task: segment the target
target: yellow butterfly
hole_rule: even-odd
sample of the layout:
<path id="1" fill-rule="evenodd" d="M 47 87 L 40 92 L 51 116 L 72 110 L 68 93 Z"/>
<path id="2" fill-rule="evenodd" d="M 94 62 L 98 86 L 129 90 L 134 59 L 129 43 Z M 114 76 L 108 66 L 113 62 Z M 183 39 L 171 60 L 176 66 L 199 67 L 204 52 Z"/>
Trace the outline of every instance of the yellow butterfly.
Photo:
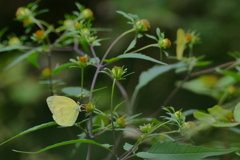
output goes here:
<path id="1" fill-rule="evenodd" d="M 47 98 L 47 104 L 51 112 L 52 112 L 54 121 L 59 125 L 64 126 L 72 126 L 75 122 L 76 121 L 80 110 L 81 110 L 79 105 L 73 100 L 67 97 L 63 96 L 51 96 Z"/>
<path id="2" fill-rule="evenodd" d="M 185 34 L 184 30 L 180 28 L 180 29 L 177 30 L 177 45 L 176 49 L 177 59 L 180 60 L 182 59 L 184 50 L 185 48 L 186 43 Z"/>

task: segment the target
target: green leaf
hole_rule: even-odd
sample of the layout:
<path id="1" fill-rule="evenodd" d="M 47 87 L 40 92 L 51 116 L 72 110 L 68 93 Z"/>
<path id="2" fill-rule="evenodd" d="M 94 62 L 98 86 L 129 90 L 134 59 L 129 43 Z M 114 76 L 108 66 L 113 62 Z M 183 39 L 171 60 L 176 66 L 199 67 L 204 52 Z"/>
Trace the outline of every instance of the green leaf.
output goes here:
<path id="1" fill-rule="evenodd" d="M 239 121 L 240 123 L 240 101 L 235 107 L 233 114 L 234 112 L 234 119 L 235 121 Z"/>
<path id="2" fill-rule="evenodd" d="M 169 71 L 173 69 L 185 66 L 186 64 L 182 62 L 179 62 L 175 64 L 171 64 L 166 66 L 157 66 L 159 65 L 154 66 L 148 70 L 144 72 L 142 72 L 139 78 L 139 82 L 135 88 L 131 101 L 133 105 L 133 101 L 134 102 L 137 95 L 140 89 L 146 85 L 151 81 L 160 75 Z"/>
<path id="3" fill-rule="evenodd" d="M 197 112 L 194 112 L 193 116 L 197 119 L 201 121 L 203 121 L 207 123 L 207 124 L 211 124 L 215 122 L 216 122 L 216 121 L 212 115 L 205 113 L 204 113 L 200 111 L 195 111 Z"/>
<path id="4" fill-rule="evenodd" d="M 138 157 L 145 158 L 153 158 L 161 160 L 163 159 L 166 160 L 200 160 L 203 158 L 209 157 L 211 156 L 215 156 L 227 154 L 235 151 L 239 149 L 235 148 L 225 149 L 215 149 L 198 146 L 194 146 L 185 144 L 174 143 L 170 142 L 165 142 L 163 143 L 156 143 L 151 147 L 147 153 L 145 152 L 140 152 L 136 154 Z"/>
<path id="5" fill-rule="evenodd" d="M 128 14 L 122 11 L 115 11 L 119 14 L 120 14 L 126 18 L 132 21 L 133 23 L 134 20 L 132 16 L 129 15 L 131 14 Z"/>
<path id="6" fill-rule="evenodd" d="M 0 49 L 0 52 L 2 52 L 14 50 L 28 49 L 30 49 L 30 47 L 22 46 L 18 45 L 20 46 L 16 45 L 14 46 L 8 46 Z"/>
<path id="7" fill-rule="evenodd" d="M 27 57 L 27 60 L 35 67 L 39 69 L 39 65 L 37 61 L 38 55 L 40 55 L 36 52 L 32 54 Z"/>
<path id="8" fill-rule="evenodd" d="M 216 122 L 212 124 L 211 125 L 215 127 L 234 127 L 240 124 L 240 123 L 224 122 L 216 121 L 218 122 Z"/>
<path id="9" fill-rule="evenodd" d="M 40 49 L 43 47 L 39 47 L 34 49 L 33 49 L 25 53 L 20 56 L 7 66 L 4 68 L 5 71 L 12 67 L 21 61 L 25 59 L 31 55 L 32 54 L 37 53 L 35 52 L 40 52 Z"/>
<path id="10" fill-rule="evenodd" d="M 129 51 L 135 47 L 137 41 L 137 37 L 135 37 L 128 47 L 124 52 L 125 53 Z"/>
<path id="11" fill-rule="evenodd" d="M 123 147 L 124 150 L 127 151 L 129 150 L 134 146 L 126 142 Z"/>
<path id="12" fill-rule="evenodd" d="M 47 122 L 49 123 L 40 124 L 42 125 L 35 126 L 29 129 L 24 131 L 17 135 L 11 138 L 6 141 L 2 142 L 0 145 L 2 145 L 16 138 L 31 132 L 41 129 L 55 125 L 57 124 L 54 122 Z"/>
<path id="13" fill-rule="evenodd" d="M 81 87 L 66 87 L 61 90 L 61 91 L 67 95 L 72 95 L 77 97 L 81 95 L 86 95 L 90 92 L 89 91 L 83 88 L 83 92 Z"/>
<path id="14" fill-rule="evenodd" d="M 76 66 L 76 63 L 68 63 L 61 65 L 54 69 L 53 71 L 54 75 L 58 75 L 56 74 L 60 73 L 60 71 L 66 68 L 69 68 L 71 66 Z"/>
<path id="15" fill-rule="evenodd" d="M 208 112 L 213 116 L 215 120 L 223 122 L 229 122 L 232 118 L 233 120 L 233 113 L 231 111 L 224 109 L 218 105 L 216 105 L 213 107 L 208 109 Z"/>
<path id="16" fill-rule="evenodd" d="M 237 81 L 239 82 L 240 80 L 240 75 L 237 73 L 233 71 L 220 71 L 221 73 L 227 76 L 229 76 L 233 78 Z"/>
<path id="17" fill-rule="evenodd" d="M 115 111 L 124 103 L 126 102 L 124 101 L 122 102 L 121 102 L 117 105 L 114 107 L 114 111 Z"/>
<path id="18" fill-rule="evenodd" d="M 151 57 L 138 53 L 125 53 L 127 54 L 123 54 L 114 58 L 106 60 L 104 61 L 110 63 L 111 61 L 111 63 L 121 59 L 128 58 L 133 58 L 146 60 L 162 65 L 167 65 L 166 63 L 159 61 Z"/>
<path id="19" fill-rule="evenodd" d="M 92 140 L 81 139 L 79 140 L 72 140 L 58 143 L 44 148 L 38 151 L 33 152 L 21 151 L 17 150 L 13 150 L 13 151 L 21 153 L 33 154 L 37 154 L 48 150 L 54 148 L 61 146 L 70 144 L 83 143 L 87 143 L 96 145 L 106 149 L 109 151 L 110 151 L 109 149 L 110 145 L 108 144 L 101 144 L 96 142 Z"/>

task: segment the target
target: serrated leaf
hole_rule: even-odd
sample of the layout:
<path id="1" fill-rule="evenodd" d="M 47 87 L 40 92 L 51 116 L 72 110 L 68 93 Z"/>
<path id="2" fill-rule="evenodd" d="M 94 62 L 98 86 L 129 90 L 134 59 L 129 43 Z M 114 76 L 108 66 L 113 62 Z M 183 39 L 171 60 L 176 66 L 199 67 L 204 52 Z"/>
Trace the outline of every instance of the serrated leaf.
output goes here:
<path id="1" fill-rule="evenodd" d="M 111 61 L 111 63 L 121 59 L 128 58 L 132 58 L 141 59 L 149 61 L 162 65 L 167 65 L 166 63 L 159 61 L 151 57 L 138 53 L 125 53 L 127 54 L 123 54 L 114 58 L 106 60 L 104 61 L 110 63 Z"/>
<path id="2" fill-rule="evenodd" d="M 12 140 L 28 133 L 41 129 L 55 125 L 57 124 L 54 122 L 49 122 L 47 123 L 46 123 L 39 125 L 33 127 L 26 130 L 11 138 L 6 141 L 2 142 L 0 145 L 2 145 Z"/>
<path id="3" fill-rule="evenodd" d="M 35 53 L 32 54 L 27 57 L 27 60 L 35 67 L 39 69 L 39 65 L 37 61 L 38 56 L 39 54 L 35 52 Z"/>
<path id="4" fill-rule="evenodd" d="M 235 148 L 225 149 L 215 149 L 198 146 L 194 146 L 185 144 L 175 143 L 169 142 L 165 142 L 163 143 L 156 143 L 151 147 L 147 153 L 141 152 L 140 152 L 136 154 L 138 157 L 145 158 L 153 158 L 161 160 L 163 159 L 166 160 L 200 160 L 203 158 L 209 157 L 211 156 L 215 156 L 227 154 L 235 151 L 239 149 Z"/>
<path id="5" fill-rule="evenodd" d="M 214 107 L 208 109 L 208 112 L 213 116 L 216 121 L 227 122 L 229 122 L 232 118 L 233 120 L 233 113 L 231 111 L 224 109 L 220 106 L 219 105 L 215 105 Z"/>
<path id="6" fill-rule="evenodd" d="M 204 113 L 200 111 L 197 111 L 193 113 L 193 116 L 197 119 L 201 121 L 203 121 L 207 123 L 207 124 L 211 124 L 215 122 L 216 122 L 216 121 L 212 115 L 205 113 Z"/>
<path id="7" fill-rule="evenodd" d="M 35 52 L 39 52 L 42 47 L 38 47 L 38 48 L 33 49 L 23 54 L 17 58 L 11 63 L 4 68 L 5 71 L 12 67 L 21 61 L 25 59 L 32 54 L 37 53 Z"/>
<path id="8" fill-rule="evenodd" d="M 37 154 L 51 149 L 54 148 L 61 146 L 70 144 L 83 143 L 87 143 L 96 145 L 106 149 L 110 151 L 109 149 L 110 145 L 108 144 L 101 144 L 96 142 L 92 140 L 81 139 L 79 140 L 72 140 L 58 143 L 44 148 L 38 151 L 33 152 L 21 151 L 17 150 L 13 150 L 13 151 L 21 153 L 33 154 Z"/>
<path id="9" fill-rule="evenodd" d="M 234 120 L 240 122 L 240 102 L 235 106 L 234 113 Z"/>
<path id="10" fill-rule="evenodd" d="M 61 73 L 59 72 L 66 68 L 68 68 L 72 66 L 76 66 L 76 63 L 67 63 L 62 65 L 61 65 L 56 68 L 53 70 L 53 74 L 56 75 L 59 73 Z"/>
<path id="11" fill-rule="evenodd" d="M 176 49 L 177 59 L 180 60 L 182 59 L 184 50 L 185 48 L 186 41 L 185 38 L 185 34 L 184 30 L 180 28 L 180 29 L 177 30 L 177 45 Z"/>

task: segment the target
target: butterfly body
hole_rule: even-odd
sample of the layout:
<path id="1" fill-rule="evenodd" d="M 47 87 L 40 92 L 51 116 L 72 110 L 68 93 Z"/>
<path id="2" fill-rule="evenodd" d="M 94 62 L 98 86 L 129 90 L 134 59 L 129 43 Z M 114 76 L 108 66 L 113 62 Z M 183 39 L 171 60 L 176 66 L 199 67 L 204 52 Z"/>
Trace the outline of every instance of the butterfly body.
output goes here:
<path id="1" fill-rule="evenodd" d="M 52 112 L 54 121 L 59 125 L 64 126 L 72 126 L 76 121 L 80 110 L 80 106 L 73 100 L 67 97 L 63 96 L 51 96 L 46 99 L 47 103 L 50 110 Z"/>

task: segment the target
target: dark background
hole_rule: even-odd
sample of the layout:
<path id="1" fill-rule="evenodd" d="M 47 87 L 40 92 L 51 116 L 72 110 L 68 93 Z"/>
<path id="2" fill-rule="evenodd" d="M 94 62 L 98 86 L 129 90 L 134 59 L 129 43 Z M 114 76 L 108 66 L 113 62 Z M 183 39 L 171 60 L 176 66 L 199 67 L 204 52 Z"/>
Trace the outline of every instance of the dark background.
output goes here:
<path id="1" fill-rule="evenodd" d="M 84 1 L 64 0 L 42 0 L 39 4 L 39 9 L 49 9 L 49 12 L 41 15 L 37 18 L 44 20 L 57 26 L 59 20 L 63 20 L 65 12 L 69 14 L 76 9 L 74 2 L 78 2 L 93 10 L 95 17 L 93 23 L 93 27 L 111 28 L 112 32 L 100 32 L 99 38 L 110 37 L 110 39 L 103 42 L 101 47 L 95 49 L 100 56 L 105 52 L 111 41 L 124 31 L 131 27 L 122 16 L 116 13 L 116 9 L 129 13 L 135 14 L 150 21 L 151 25 L 149 33 L 155 35 L 155 30 L 158 26 L 173 43 L 172 47 L 168 50 L 171 55 L 175 55 L 175 48 L 176 30 L 179 28 L 197 30 L 201 35 L 201 44 L 194 47 L 194 56 L 205 55 L 207 60 L 213 61 L 211 66 L 215 66 L 233 60 L 227 53 L 230 51 L 240 51 L 240 31 L 240 13 L 239 11 L 240 1 L 236 0 L 213 0 L 209 1 L 195 0 L 183 0 L 179 1 L 175 0 L 140 0 L 136 1 L 122 0 L 88 0 Z M 41 71 L 46 66 L 46 60 L 40 58 L 40 70 L 33 67 L 27 62 L 20 63 L 6 72 L 0 70 L 0 142 L 5 140 L 33 126 L 52 121 L 51 114 L 45 102 L 46 97 L 49 95 L 47 88 L 39 85 L 38 82 Z M 19 160 L 36 160 L 43 159 L 60 160 L 70 156 L 73 146 L 60 147 L 40 154 L 35 155 L 19 154 L 11 151 L 11 149 L 16 149 L 30 151 L 38 150 L 52 144 L 66 140 L 72 139 L 76 139 L 75 135 L 79 133 L 79 130 L 72 129 L 59 129 L 51 127 L 21 137 L 0 147 L 0 159 Z M 145 117 L 149 115 L 160 108 L 163 102 L 174 88 L 175 81 L 183 79 L 184 75 L 177 75 L 171 72 L 157 78 L 142 90 L 137 100 L 137 112 L 143 112 Z M 22 1 L 10 0 L 0 0 L 0 29 L 6 26 L 9 28 L 6 34 L 2 37 L 1 42 L 8 38 L 8 35 L 13 35 L 20 36 L 25 33 L 21 23 L 14 20 L 16 11 L 18 7 L 24 6 L 33 1 L 21 0 Z M 180 90 L 168 104 L 176 108 L 182 108 L 185 110 L 192 108 L 200 108 L 205 109 L 213 106 L 216 102 L 214 99 L 204 96 L 197 95 L 185 90 Z M 120 82 L 123 84 L 130 95 L 138 81 L 138 75 L 152 66 L 152 63 L 140 60 L 123 60 L 118 65 L 125 65 L 129 70 L 135 72 L 134 76 L 129 77 L 126 81 Z M 60 77 L 68 85 L 79 85 L 79 72 L 74 69 L 70 69 L 61 73 Z M 122 53 L 126 47 L 131 41 L 132 36 L 130 35 L 120 41 L 112 50 L 109 58 Z M 0 53 L 0 68 L 4 68 L 8 64 L 19 54 L 12 52 Z M 54 53 L 55 62 L 63 63 L 68 62 L 69 58 L 78 56 L 74 53 Z M 107 91 L 102 93 L 100 104 L 103 109 L 106 109 L 110 92 Z M 111 81 L 101 74 L 97 86 L 101 86 L 110 85 Z M 160 57 L 158 49 L 150 49 L 142 52 L 156 58 Z M 94 68 L 90 68 L 87 72 L 86 79 L 86 86 L 90 87 L 92 75 Z M 146 38 L 140 40 L 138 46 L 141 46 L 153 42 Z M 97 149 L 96 157 L 104 156 L 104 151 Z M 83 146 L 77 155 L 79 160 L 85 150 Z M 174 61 L 164 58 L 165 63 L 173 63 Z M 99 138 L 103 143 L 106 137 Z M 79 118 L 84 118 L 84 113 Z M 118 97 L 121 94 L 116 93 Z"/>

